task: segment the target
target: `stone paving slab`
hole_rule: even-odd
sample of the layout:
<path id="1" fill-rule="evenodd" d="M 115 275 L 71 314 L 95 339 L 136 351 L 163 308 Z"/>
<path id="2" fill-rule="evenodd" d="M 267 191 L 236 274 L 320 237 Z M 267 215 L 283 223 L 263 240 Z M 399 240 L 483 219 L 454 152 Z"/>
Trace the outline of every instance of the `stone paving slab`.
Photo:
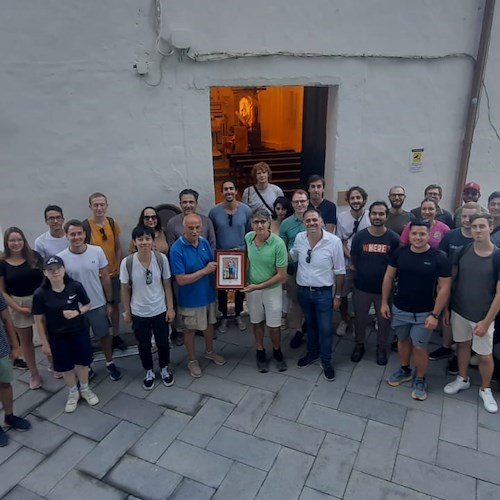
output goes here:
<path id="1" fill-rule="evenodd" d="M 209 500 L 214 496 L 215 489 L 207 486 L 201 483 L 188 479 L 183 479 L 183 480 L 172 495 L 169 498 L 169 500 Z"/>
<path id="2" fill-rule="evenodd" d="M 231 403 L 236 404 L 243 398 L 248 388 L 247 386 L 240 383 L 206 374 L 194 381 L 190 386 L 190 390 L 195 392 Z"/>
<path id="3" fill-rule="evenodd" d="M 224 500 L 228 499 L 247 500 L 253 500 L 260 488 L 266 476 L 266 472 L 237 462 L 234 462 L 225 478 L 218 488 L 212 500 Z"/>
<path id="4" fill-rule="evenodd" d="M 250 387 L 242 399 L 225 422 L 226 426 L 243 432 L 252 433 L 258 425 L 262 418 L 273 401 L 275 396 L 273 393 L 252 387 Z"/>
<path id="5" fill-rule="evenodd" d="M 444 398 L 443 411 L 440 435 L 440 439 L 451 442 L 456 444 L 473 448 L 477 448 L 477 406 L 463 401 L 448 398 Z M 460 418 L 455 417 L 460 414 Z"/>
<path id="6" fill-rule="evenodd" d="M 287 419 L 296 420 L 300 413 L 306 401 L 308 396 L 314 387 L 314 383 L 309 381 L 290 378 L 282 387 L 276 396 L 268 411 L 270 414 Z"/>
<path id="7" fill-rule="evenodd" d="M 318 491 L 308 487 L 304 487 L 301 494 L 299 498 L 299 500 L 334 500 L 339 497 L 334 497 Z"/>
<path id="8" fill-rule="evenodd" d="M 161 385 L 152 391 L 146 398 L 147 401 L 178 411 L 193 415 L 198 411 L 202 404 L 203 399 L 201 395 L 185 389 L 174 386 L 168 388 Z"/>
<path id="9" fill-rule="evenodd" d="M 26 489 L 21 486 L 17 485 L 6 495 L 1 498 L 4 500 L 42 500 L 46 497 L 42 497 Z"/>
<path id="10" fill-rule="evenodd" d="M 28 448 L 22 448 L 17 451 L 3 463 L 0 469 L 0 498 L 25 478 L 38 464 L 44 460 L 44 455 Z"/>
<path id="11" fill-rule="evenodd" d="M 118 394 L 110 400 L 102 409 L 103 412 L 107 413 L 119 418 L 127 420 L 141 427 L 149 428 L 164 412 L 164 408 L 159 405 L 146 401 L 142 400 L 126 394 Z"/>

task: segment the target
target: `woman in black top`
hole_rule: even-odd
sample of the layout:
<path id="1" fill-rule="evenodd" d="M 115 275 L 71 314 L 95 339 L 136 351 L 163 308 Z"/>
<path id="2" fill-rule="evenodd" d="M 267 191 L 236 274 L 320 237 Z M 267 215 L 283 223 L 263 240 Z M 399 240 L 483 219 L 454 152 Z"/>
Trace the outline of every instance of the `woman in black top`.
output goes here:
<path id="1" fill-rule="evenodd" d="M 69 389 L 68 399 L 64 410 L 69 413 L 76 410 L 78 401 L 82 396 L 90 406 L 98 404 L 99 400 L 88 386 L 89 372 L 89 366 L 92 361 L 92 348 L 90 338 L 83 315 L 91 308 L 90 300 L 82 284 L 66 275 L 63 260 L 57 256 L 49 256 L 44 261 L 44 274 L 46 279 L 40 288 L 36 290 L 33 299 L 33 313 L 42 344 L 42 350 L 45 355 L 52 357 L 55 370 L 62 373 L 65 382 Z M 78 390 L 76 376 L 81 384 Z"/>
<path id="2" fill-rule="evenodd" d="M 34 322 L 31 309 L 33 292 L 40 286 L 43 279 L 41 258 L 39 254 L 30 248 L 23 232 L 18 227 L 9 227 L 4 234 L 4 253 L 0 261 L 0 289 L 4 294 L 5 301 L 9 307 L 11 315 L 26 363 L 31 373 L 29 385 L 31 390 L 41 388 L 41 378 L 36 365 L 35 352 L 33 342 L 33 326 Z"/>

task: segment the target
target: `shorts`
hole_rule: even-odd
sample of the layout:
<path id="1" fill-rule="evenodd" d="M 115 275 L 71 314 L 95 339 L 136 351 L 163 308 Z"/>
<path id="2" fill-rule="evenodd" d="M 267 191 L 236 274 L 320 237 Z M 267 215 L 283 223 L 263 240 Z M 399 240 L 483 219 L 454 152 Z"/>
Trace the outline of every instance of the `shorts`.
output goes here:
<path id="1" fill-rule="evenodd" d="M 120 304 L 121 292 L 121 286 L 118 275 L 111 277 L 112 291 L 112 299 L 115 305 L 116 305 Z"/>
<path id="2" fill-rule="evenodd" d="M 246 293 L 247 305 L 251 324 L 258 324 L 265 321 L 267 326 L 271 328 L 277 328 L 281 326 L 282 304 L 282 290 L 281 285 L 273 288 L 268 288 L 261 290 L 257 290 Z"/>
<path id="3" fill-rule="evenodd" d="M 431 312 L 416 313 L 403 311 L 392 305 L 392 316 L 391 325 L 394 330 L 399 340 L 404 340 L 409 337 L 410 337 L 415 347 L 427 348 L 433 330 L 426 329 L 424 326 L 425 320 Z"/>
<path id="4" fill-rule="evenodd" d="M 347 298 L 349 294 L 353 292 L 353 290 L 354 272 L 348 269 L 346 269 L 346 273 L 344 276 L 344 282 L 342 290 L 340 294 L 339 295 L 343 298 Z"/>
<path id="5" fill-rule="evenodd" d="M 14 325 L 17 328 L 28 328 L 34 325 L 34 319 L 32 315 L 27 316 L 9 307 L 9 311 Z M 17 304 L 22 307 L 26 307 L 31 310 L 32 306 L 33 296 L 32 295 L 23 297 L 19 297 L 11 295 L 12 300 Z"/>
<path id="6" fill-rule="evenodd" d="M 472 341 L 472 347 L 473 351 L 480 355 L 488 355 L 493 353 L 493 344 L 494 322 L 491 323 L 486 334 L 482 337 L 473 334 L 473 330 L 477 323 L 468 320 L 452 310 L 451 317 L 451 324 L 453 336 L 453 340 L 457 343 Z"/>
<path id="7" fill-rule="evenodd" d="M 76 365 L 83 366 L 88 366 L 92 363 L 93 355 L 91 341 L 87 331 L 54 338 L 49 337 L 49 343 L 51 350 L 53 362 L 53 369 L 57 372 L 65 372 L 72 371 Z"/>
<path id="8" fill-rule="evenodd" d="M 11 361 L 8 355 L 0 358 L 0 383 L 10 383 L 13 379 L 13 366 Z"/>
<path id="9" fill-rule="evenodd" d="M 84 314 L 86 320 L 87 326 L 92 328 L 92 331 L 96 339 L 100 339 L 105 337 L 110 334 L 110 321 L 107 314 L 106 306 L 102 306 L 91 310 Z"/>
<path id="10" fill-rule="evenodd" d="M 216 303 L 213 302 L 205 306 L 188 308 L 180 307 L 178 309 L 178 313 L 182 320 L 182 330 L 196 330 L 205 331 L 208 327 L 209 324 L 216 324 Z"/>

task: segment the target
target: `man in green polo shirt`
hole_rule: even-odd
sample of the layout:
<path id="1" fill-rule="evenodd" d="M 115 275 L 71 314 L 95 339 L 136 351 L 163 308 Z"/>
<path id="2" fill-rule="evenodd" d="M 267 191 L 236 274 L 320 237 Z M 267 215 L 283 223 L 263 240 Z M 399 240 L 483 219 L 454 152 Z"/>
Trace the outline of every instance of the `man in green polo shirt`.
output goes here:
<path id="1" fill-rule="evenodd" d="M 287 365 L 281 350 L 281 337 L 280 330 L 281 322 L 282 300 L 281 284 L 286 280 L 286 272 L 288 261 L 287 249 L 282 239 L 270 231 L 271 217 L 267 210 L 263 208 L 257 208 L 251 214 L 251 225 L 253 230 L 246 234 L 245 238 L 248 260 L 248 284 L 245 288 L 250 321 L 253 325 L 255 338 L 257 367 L 260 372 L 264 373 L 268 371 L 268 364 L 264 347 L 264 328 L 266 323 L 269 329 L 273 350 L 273 357 L 279 371 L 286 371 Z"/>

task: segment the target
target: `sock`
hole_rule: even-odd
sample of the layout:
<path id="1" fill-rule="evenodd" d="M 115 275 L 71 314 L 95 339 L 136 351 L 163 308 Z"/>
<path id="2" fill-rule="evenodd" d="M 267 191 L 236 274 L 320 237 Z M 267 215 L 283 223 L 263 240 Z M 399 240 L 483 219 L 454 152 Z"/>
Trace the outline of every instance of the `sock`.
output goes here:
<path id="1" fill-rule="evenodd" d="M 86 384 L 80 383 L 80 390 L 83 390 L 81 391 L 88 389 L 89 386 L 87 382 Z"/>
<path id="2" fill-rule="evenodd" d="M 78 392 L 78 389 L 76 385 L 75 386 L 69 387 L 69 392 L 71 393 Z"/>

